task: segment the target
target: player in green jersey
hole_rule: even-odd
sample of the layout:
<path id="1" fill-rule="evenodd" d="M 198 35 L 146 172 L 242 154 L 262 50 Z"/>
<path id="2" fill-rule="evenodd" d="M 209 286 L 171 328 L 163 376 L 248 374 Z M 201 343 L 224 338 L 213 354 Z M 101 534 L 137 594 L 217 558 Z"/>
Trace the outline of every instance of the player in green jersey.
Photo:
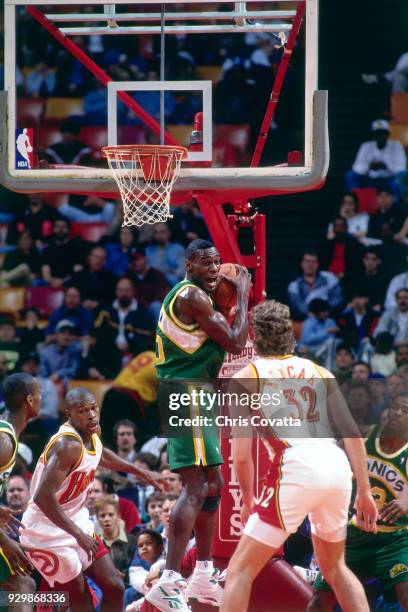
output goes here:
<path id="1" fill-rule="evenodd" d="M 376 534 L 364 532 L 353 517 L 348 528 L 345 552 L 346 562 L 349 568 L 360 578 L 376 577 L 380 581 L 385 599 L 391 601 L 397 600 L 404 611 L 408 611 L 408 394 L 404 393 L 395 397 L 390 405 L 387 421 L 384 427 L 375 426 L 369 434 L 366 443 L 369 476 L 372 494 L 376 501 L 379 512 Z M 336 601 L 333 592 L 320 574 L 314 584 L 314 596 L 308 607 L 308 612 L 323 612 L 331 610 Z"/>
<path id="2" fill-rule="evenodd" d="M 41 396 L 39 383 L 32 376 L 22 373 L 18 373 L 8 376 L 3 383 L 3 391 L 6 410 L 0 423 L 0 496 L 3 492 L 9 476 L 13 468 L 17 451 L 19 437 L 29 420 L 38 416 L 40 408 Z M 21 524 L 11 514 L 8 508 L 0 507 L 0 591 L 12 591 L 22 593 L 34 592 L 35 584 L 33 580 L 28 574 L 34 569 L 18 543 L 7 535 L 10 531 L 17 532 Z M 26 608 L 31 610 L 32 606 Z"/>
<path id="3" fill-rule="evenodd" d="M 157 369 L 159 380 L 158 399 L 162 414 L 168 409 L 169 394 L 186 390 L 185 380 L 208 381 L 217 377 L 227 351 L 238 354 L 244 349 L 248 335 L 248 299 L 251 277 L 245 268 L 240 267 L 236 279 L 231 280 L 237 291 L 237 312 L 230 326 L 223 314 L 215 309 L 211 295 L 215 289 L 221 261 L 218 252 L 212 243 L 202 240 L 194 240 L 186 249 L 186 279 L 172 288 L 163 303 L 157 330 Z M 160 610 L 164 612 L 176 609 L 182 612 L 188 609 L 183 592 L 185 584 L 181 581 L 180 566 L 188 541 L 193 530 L 195 534 L 198 558 L 197 565 L 187 589 L 186 597 L 219 607 L 222 590 L 212 578 L 212 545 L 215 528 L 215 520 L 223 483 L 219 467 L 222 461 L 218 436 L 212 427 L 191 428 L 188 438 L 184 433 L 177 437 L 168 437 L 168 455 L 171 469 L 179 472 L 183 485 L 182 493 L 170 516 L 168 551 L 165 570 L 160 580 L 149 592 L 146 599 Z M 186 409 L 193 410 L 191 403 Z"/>

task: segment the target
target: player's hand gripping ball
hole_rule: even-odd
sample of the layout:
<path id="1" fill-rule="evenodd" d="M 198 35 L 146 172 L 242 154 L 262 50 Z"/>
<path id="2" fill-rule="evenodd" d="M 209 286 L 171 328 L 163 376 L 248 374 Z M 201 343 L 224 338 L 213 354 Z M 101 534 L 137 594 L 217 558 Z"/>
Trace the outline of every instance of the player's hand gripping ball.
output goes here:
<path id="1" fill-rule="evenodd" d="M 230 322 L 234 317 L 236 313 L 237 301 L 237 282 L 239 284 L 240 266 L 230 263 L 225 263 L 220 266 L 219 274 L 216 287 L 214 293 L 214 300 L 219 309 Z M 252 286 L 249 292 L 249 300 L 252 301 Z"/>

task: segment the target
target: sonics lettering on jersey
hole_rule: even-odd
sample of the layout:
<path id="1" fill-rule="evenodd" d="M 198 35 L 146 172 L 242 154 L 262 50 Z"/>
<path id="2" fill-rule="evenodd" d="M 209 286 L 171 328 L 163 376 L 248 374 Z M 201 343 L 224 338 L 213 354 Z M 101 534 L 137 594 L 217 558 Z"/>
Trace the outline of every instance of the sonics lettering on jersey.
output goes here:
<path id="1" fill-rule="evenodd" d="M 403 475 L 395 467 L 395 466 L 379 459 L 368 456 L 368 466 L 369 476 L 379 480 L 386 485 L 389 490 L 399 493 L 403 491 L 406 485 L 406 480 Z"/>
<path id="2" fill-rule="evenodd" d="M 90 472 L 72 472 L 67 488 L 59 500 L 59 503 L 62 504 L 66 503 L 77 497 L 84 492 L 87 487 L 93 482 L 95 474 L 95 469 Z"/>

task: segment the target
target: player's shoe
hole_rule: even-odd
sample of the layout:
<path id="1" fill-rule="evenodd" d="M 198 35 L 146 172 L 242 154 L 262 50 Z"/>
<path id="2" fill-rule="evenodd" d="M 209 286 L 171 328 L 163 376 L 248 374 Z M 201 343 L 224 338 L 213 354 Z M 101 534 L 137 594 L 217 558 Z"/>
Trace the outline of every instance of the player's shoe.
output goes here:
<path id="1" fill-rule="evenodd" d="M 182 578 L 174 580 L 159 580 L 145 596 L 146 601 L 153 605 L 162 612 L 191 612 L 186 600 L 185 593 L 187 582 Z"/>
<path id="2" fill-rule="evenodd" d="M 195 601 L 217 607 L 221 606 L 224 591 L 220 584 L 226 577 L 226 571 L 221 573 L 220 570 L 216 569 L 211 573 L 206 571 L 195 569 L 188 583 L 186 591 L 186 597 L 188 601 Z"/>
<path id="3" fill-rule="evenodd" d="M 145 598 L 142 598 L 126 606 L 125 611 L 126 612 L 140 612 L 140 611 L 142 607 L 145 602 Z"/>

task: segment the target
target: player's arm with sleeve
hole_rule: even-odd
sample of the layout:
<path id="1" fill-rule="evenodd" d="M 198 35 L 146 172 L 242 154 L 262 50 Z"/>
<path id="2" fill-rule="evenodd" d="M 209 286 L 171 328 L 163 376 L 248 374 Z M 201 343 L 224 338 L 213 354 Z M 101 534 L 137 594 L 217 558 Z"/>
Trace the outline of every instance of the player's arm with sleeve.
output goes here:
<path id="1" fill-rule="evenodd" d="M 343 439 L 345 450 L 350 462 L 357 484 L 357 492 L 355 502 L 356 513 L 358 522 L 364 524 L 366 531 L 371 531 L 375 533 L 377 532 L 376 524 L 378 513 L 376 505 L 372 496 L 367 467 L 367 455 L 364 441 L 358 428 L 350 412 L 347 404 L 334 378 L 328 378 L 328 408 L 329 416 Z"/>
<path id="2" fill-rule="evenodd" d="M 0 547 L 5 555 L 10 566 L 15 574 L 25 575 L 34 569 L 31 563 L 25 555 L 20 545 L 14 540 L 9 537 L 7 533 L 14 532 L 18 532 L 18 528 L 21 524 L 11 513 L 10 509 L 6 507 L 0 506 Z M 14 446 L 11 438 L 8 434 L 0 432 L 0 469 L 6 467 L 12 459 L 14 454 Z"/>
<path id="3" fill-rule="evenodd" d="M 130 473 L 138 477 L 143 479 L 148 483 L 161 490 L 164 491 L 164 485 L 163 487 L 164 479 L 159 474 L 140 468 L 133 464 L 121 458 L 114 452 L 107 448 L 103 448 L 101 459 L 98 466 L 110 470 L 115 470 Z"/>
<path id="4" fill-rule="evenodd" d="M 63 436 L 54 443 L 49 452 L 46 458 L 47 462 L 33 500 L 49 520 L 53 522 L 56 526 L 65 531 L 76 539 L 79 545 L 87 552 L 90 557 L 96 553 L 98 545 L 95 539 L 83 532 L 63 511 L 57 499 L 56 493 L 64 481 L 75 468 L 81 460 L 82 450 L 81 443 L 72 437 Z"/>
<path id="5" fill-rule="evenodd" d="M 204 332 L 227 351 L 232 353 L 239 354 L 244 348 L 247 340 L 248 332 L 248 303 L 249 289 L 251 281 L 250 275 L 244 268 L 240 268 L 239 273 L 235 280 L 235 284 L 237 288 L 237 311 L 231 327 L 228 323 L 223 314 L 215 310 L 212 305 L 205 292 L 197 288 L 190 288 L 178 297 L 178 307 L 182 312 L 196 321 Z"/>

